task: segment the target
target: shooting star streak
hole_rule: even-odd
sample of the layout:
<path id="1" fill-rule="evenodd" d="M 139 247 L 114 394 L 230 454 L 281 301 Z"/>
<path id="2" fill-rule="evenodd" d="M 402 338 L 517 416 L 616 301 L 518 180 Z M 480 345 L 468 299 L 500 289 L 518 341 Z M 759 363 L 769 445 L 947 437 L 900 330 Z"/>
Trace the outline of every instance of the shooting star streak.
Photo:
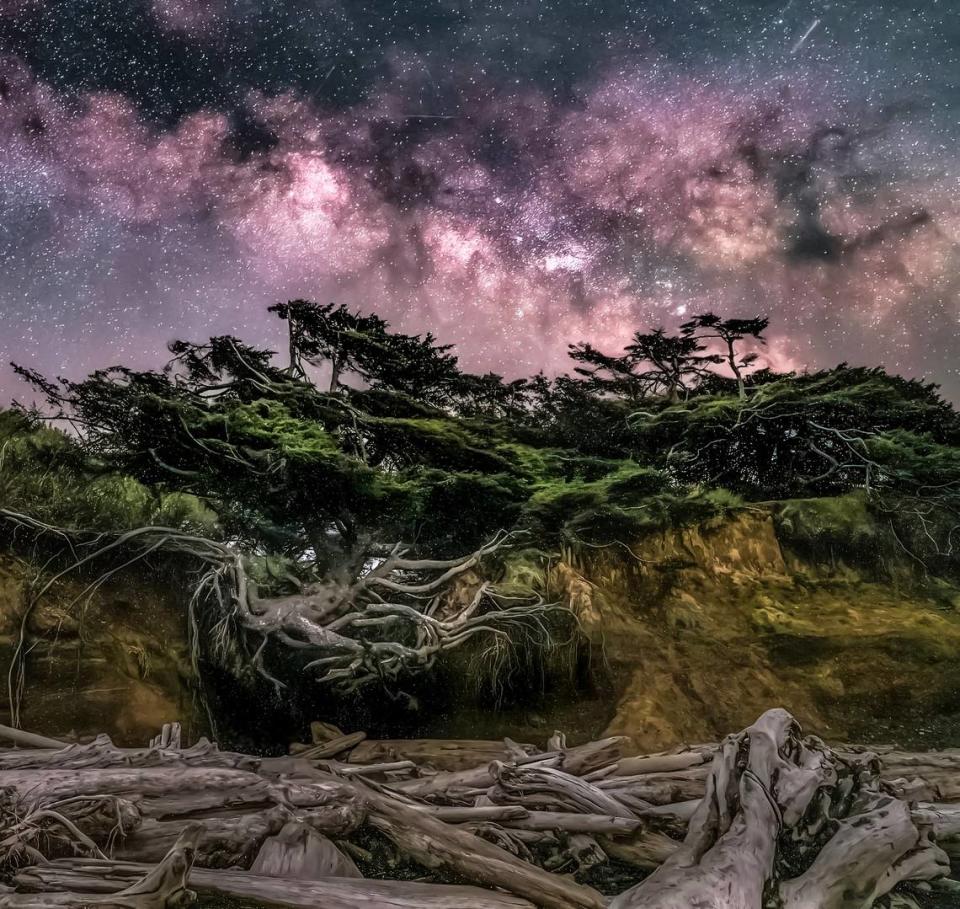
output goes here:
<path id="1" fill-rule="evenodd" d="M 798 52 L 821 23 L 821 19 L 817 18 L 810 25 L 805 32 L 796 42 L 791 49 L 790 53 L 794 54 Z"/>

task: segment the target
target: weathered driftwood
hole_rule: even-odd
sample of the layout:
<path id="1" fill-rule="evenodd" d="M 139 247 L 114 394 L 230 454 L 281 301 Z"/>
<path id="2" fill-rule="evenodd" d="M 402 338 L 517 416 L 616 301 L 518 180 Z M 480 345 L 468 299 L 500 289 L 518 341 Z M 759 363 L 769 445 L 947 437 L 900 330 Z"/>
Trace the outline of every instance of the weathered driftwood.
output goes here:
<path id="1" fill-rule="evenodd" d="M 49 909 L 53 907 L 70 907 L 76 909 L 95 907 L 106 909 L 177 909 L 194 903 L 197 894 L 186 886 L 194 858 L 194 848 L 201 829 L 197 825 L 190 825 L 182 832 L 177 841 L 160 863 L 152 868 L 140 868 L 133 876 L 133 880 L 114 893 L 108 889 L 105 896 L 91 897 L 90 891 L 81 886 L 74 892 L 70 886 L 54 888 L 59 892 L 45 892 L 41 894 L 19 893 L 0 895 L 0 909 Z M 108 870 L 112 863 L 104 861 L 103 867 Z"/>
<path id="2" fill-rule="evenodd" d="M 278 833 L 293 816 L 291 809 L 278 805 L 258 812 L 221 817 L 208 817 L 203 819 L 201 833 L 196 844 L 196 862 L 198 866 L 211 868 L 248 867 L 252 864 L 265 840 Z M 115 838 L 112 853 L 114 858 L 129 862 L 150 863 L 158 860 L 176 840 L 183 827 L 183 820 L 159 820 L 148 818 L 126 836 Z"/>
<path id="3" fill-rule="evenodd" d="M 150 749 L 169 750 L 181 750 L 182 728 L 179 722 L 167 723 L 162 726 L 160 734 L 152 739 L 149 744 Z"/>
<path id="4" fill-rule="evenodd" d="M 143 817 L 164 818 L 194 816 L 228 810 L 254 809 L 279 804 L 307 807 L 353 808 L 356 794 L 348 783 L 333 779 L 274 783 L 253 772 L 221 768 L 174 767 L 162 766 L 156 768 L 58 769 L 4 771 L 1 785 L 12 810 L 20 812 L 71 797 L 108 796 L 137 800 Z"/>
<path id="5" fill-rule="evenodd" d="M 728 738 L 714 758 L 705 794 L 690 823 L 686 840 L 651 876 L 613 901 L 610 909 L 684 909 L 693 905 L 706 909 L 749 909 L 762 905 L 763 893 L 775 884 L 786 909 L 864 909 L 902 880 L 929 880 L 948 873 L 947 857 L 916 827 L 906 804 L 877 790 L 866 763 L 844 764 L 816 739 L 801 740 L 795 720 L 787 712 L 774 709 L 742 733 Z M 777 881 L 773 878 L 779 841 L 791 835 L 797 852 L 813 851 L 812 861 L 798 876 Z M 839 818 L 839 827 L 822 848 L 810 834 L 829 829 Z"/>
<path id="6" fill-rule="evenodd" d="M 397 783 L 392 788 L 411 796 L 429 800 L 433 797 L 443 796 L 452 801 L 470 800 L 480 790 L 487 790 L 497 782 L 491 770 L 493 761 L 479 766 L 457 771 L 440 772 L 424 778 Z M 520 766 L 535 765 L 559 769 L 571 775 L 583 776 L 601 767 L 616 763 L 628 739 L 621 737 L 614 737 L 563 750 L 554 750 L 513 759 L 511 763 Z"/>
<path id="7" fill-rule="evenodd" d="M 547 810 L 603 814 L 624 818 L 634 818 L 634 812 L 625 804 L 606 792 L 580 778 L 552 767 L 533 765 L 522 766 L 493 762 L 490 771 L 497 784 L 490 789 L 489 798 L 497 804 L 516 804 Z"/>
<path id="8" fill-rule="evenodd" d="M 585 872 L 610 859 L 651 875 L 613 901 L 615 909 L 758 909 L 760 894 L 777 894 L 785 909 L 865 909 L 903 882 L 936 881 L 947 872 L 947 854 L 960 857 L 960 752 L 913 754 L 890 749 L 829 748 L 815 738 L 802 739 L 795 721 L 783 711 L 770 711 L 751 727 L 715 746 L 695 745 L 655 755 L 623 757 L 624 739 L 614 738 L 570 748 L 557 732 L 541 751 L 512 742 L 453 742 L 445 758 L 443 742 L 365 742 L 362 732 L 346 736 L 334 727 L 317 728 L 318 746 L 294 756 L 258 759 L 221 751 L 206 741 L 185 749 L 172 723 L 145 749 L 117 749 L 104 736 L 89 745 L 0 750 L 0 864 L 36 863 L 16 876 L 19 886 L 67 891 L 65 906 L 90 887 L 105 895 L 121 890 L 145 872 L 144 864 L 161 860 L 188 819 L 200 818 L 192 850 L 197 864 L 192 881 L 201 891 L 287 906 L 511 907 L 535 905 L 552 909 L 600 909 L 605 899 L 565 874 Z M 400 855 L 441 879 L 466 880 L 493 890 L 344 879 L 361 867 L 376 869 L 368 835 L 353 844 L 346 839 L 364 824 L 381 832 Z M 77 854 L 92 857 L 42 864 L 44 859 Z M 476 766 L 461 766 L 493 752 L 499 757 Z"/>
<path id="9" fill-rule="evenodd" d="M 216 871 L 195 868 L 190 875 L 190 884 L 199 895 L 245 899 L 263 906 L 282 906 L 297 909 L 472 909 L 534 909 L 535 903 L 510 895 L 468 886 L 426 884 L 403 881 L 388 881 L 333 878 L 317 881 L 288 880 L 242 872 Z M 98 903 L 91 899 L 91 894 L 110 894 L 142 872 L 142 866 L 62 860 L 45 866 L 37 866 L 20 872 L 15 879 L 18 886 L 40 892 L 36 903 L 10 904 L 10 909 L 38 909 L 56 904 L 48 902 L 53 891 L 69 889 L 88 894 L 84 906 L 111 906 L 113 903 Z"/>
<path id="10" fill-rule="evenodd" d="M 570 879 L 548 873 L 523 861 L 505 850 L 467 831 L 443 823 L 425 811 L 421 811 L 390 796 L 370 791 L 365 794 L 369 823 L 388 836 L 402 852 L 428 869 L 452 871 L 465 879 L 503 889 L 550 909 L 602 909 L 606 902 L 599 893 Z"/>
<path id="11" fill-rule="evenodd" d="M 852 907 L 869 907 L 900 883 L 907 880 L 925 881 L 949 875 L 949 859 L 930 839 L 927 832 L 918 829 L 906 803 L 890 797 L 878 795 L 868 799 L 856 814 L 840 822 L 838 830 L 820 851 L 810 867 L 798 877 L 780 882 L 779 890 L 783 909 L 848 909 Z"/>

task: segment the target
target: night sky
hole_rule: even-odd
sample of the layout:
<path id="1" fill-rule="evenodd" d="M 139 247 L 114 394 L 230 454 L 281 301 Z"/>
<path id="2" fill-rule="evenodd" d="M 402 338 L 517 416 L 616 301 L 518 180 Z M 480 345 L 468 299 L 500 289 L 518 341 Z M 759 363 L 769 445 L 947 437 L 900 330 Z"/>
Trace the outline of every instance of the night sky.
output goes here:
<path id="1" fill-rule="evenodd" d="M 566 369 L 566 342 L 585 340 L 616 350 L 636 328 L 673 326 L 695 312 L 771 316 L 768 357 L 779 368 L 809 368 L 847 361 L 930 378 L 960 399 L 960 22 L 955 1 L 684 0 L 612 3 L 566 0 L 405 0 L 0 0 L 0 358 L 72 377 L 115 363 L 159 367 L 168 340 L 228 332 L 278 349 L 282 327 L 264 308 L 287 298 L 305 297 L 375 310 L 406 331 L 432 330 L 443 342 L 455 342 L 467 368 L 517 375 Z M 0 399 L 20 391 L 6 366 L 0 368 Z"/>

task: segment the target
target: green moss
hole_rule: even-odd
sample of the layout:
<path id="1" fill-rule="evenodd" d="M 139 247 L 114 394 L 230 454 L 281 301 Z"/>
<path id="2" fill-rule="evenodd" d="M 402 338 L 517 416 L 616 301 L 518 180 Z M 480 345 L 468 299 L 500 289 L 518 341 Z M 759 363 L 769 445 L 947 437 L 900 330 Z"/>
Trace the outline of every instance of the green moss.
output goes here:
<path id="1" fill-rule="evenodd" d="M 538 539 L 606 545 L 616 542 L 632 543 L 652 533 L 700 522 L 740 508 L 743 504 L 739 497 L 722 489 L 705 490 L 675 486 L 664 472 L 627 462 L 600 479 L 589 481 L 581 479 L 543 484 L 530 498 L 522 511 L 521 524 Z"/>
<path id="2" fill-rule="evenodd" d="M 879 566 L 883 555 L 890 549 L 891 537 L 878 522 L 865 493 L 855 492 L 844 496 L 789 500 L 778 504 L 773 511 L 777 535 L 781 542 L 798 553 L 818 561 L 841 561 L 866 567 L 875 568 Z"/>

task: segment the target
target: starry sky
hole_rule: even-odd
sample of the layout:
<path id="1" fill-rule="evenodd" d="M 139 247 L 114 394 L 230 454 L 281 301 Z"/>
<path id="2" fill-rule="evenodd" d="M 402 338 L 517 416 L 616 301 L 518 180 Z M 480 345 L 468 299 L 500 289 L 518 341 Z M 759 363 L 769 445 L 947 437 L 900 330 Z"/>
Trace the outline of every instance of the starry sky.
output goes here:
<path id="1" fill-rule="evenodd" d="M 466 367 L 516 375 L 567 370 L 566 342 L 586 340 L 614 351 L 638 328 L 672 326 L 698 311 L 771 317 L 767 362 L 778 368 L 814 368 L 848 360 L 929 378 L 960 400 L 960 20 L 952 0 L 625 0 L 0 0 L 0 357 L 71 378 L 113 363 L 159 367 L 168 340 L 228 332 L 279 350 L 283 328 L 264 308 L 278 301 L 301 296 L 379 312 L 405 331 L 430 331 L 456 345 Z M 6 365 L 0 367 L 0 399 L 21 391 Z"/>

